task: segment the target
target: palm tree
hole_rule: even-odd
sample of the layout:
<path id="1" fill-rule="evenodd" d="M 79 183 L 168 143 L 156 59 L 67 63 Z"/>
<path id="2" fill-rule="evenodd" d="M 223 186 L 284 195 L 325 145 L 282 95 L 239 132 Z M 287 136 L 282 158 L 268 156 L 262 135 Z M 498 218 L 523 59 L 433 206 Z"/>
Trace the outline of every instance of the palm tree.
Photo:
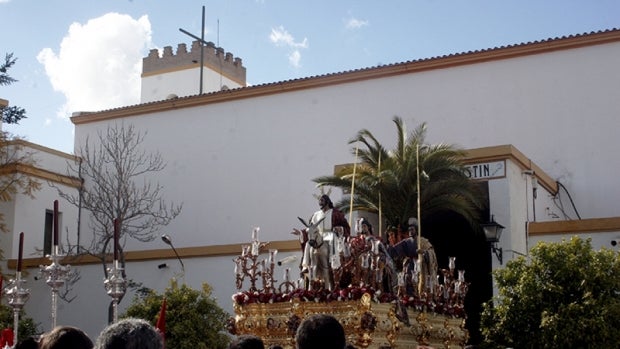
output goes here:
<path id="1" fill-rule="evenodd" d="M 378 214 L 380 212 L 387 225 L 406 227 L 409 217 L 417 217 L 417 166 L 419 158 L 421 220 L 443 212 L 451 211 L 460 215 L 467 220 L 475 231 L 479 230 L 479 212 L 483 206 L 481 193 L 468 177 L 462 161 L 465 155 L 465 151 L 448 144 L 425 145 L 426 124 L 422 123 L 408 135 L 404 124 L 400 117 L 396 116 L 392 119 L 397 129 L 397 144 L 395 149 L 387 150 L 374 136 L 369 130 L 363 129 L 348 143 L 357 145 L 352 151 L 359 161 L 355 166 L 345 166 L 334 175 L 317 177 L 313 181 L 320 186 L 331 186 L 341 188 L 345 192 L 350 190 L 354 181 L 352 208 L 350 197 L 345 197 L 335 204 L 344 210 L 360 210 Z"/>

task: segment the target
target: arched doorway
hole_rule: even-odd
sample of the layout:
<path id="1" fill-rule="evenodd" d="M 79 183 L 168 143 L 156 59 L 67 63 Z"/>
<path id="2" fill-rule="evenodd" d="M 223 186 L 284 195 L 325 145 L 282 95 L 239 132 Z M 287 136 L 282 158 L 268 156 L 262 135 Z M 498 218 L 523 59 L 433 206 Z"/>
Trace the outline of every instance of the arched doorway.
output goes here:
<path id="1" fill-rule="evenodd" d="M 490 300 L 493 294 L 492 277 L 492 263 L 490 250 L 483 233 L 480 231 L 476 232 L 468 222 L 461 216 L 451 211 L 446 211 L 427 218 L 422 222 L 422 235 L 430 240 L 434 247 L 440 269 L 448 269 L 449 257 L 456 257 L 456 269 L 465 270 L 465 278 L 469 285 L 469 290 L 465 300 L 465 307 L 467 315 L 466 327 L 469 331 L 470 337 L 469 344 L 479 344 L 482 339 L 480 331 L 480 315 L 482 311 L 482 303 Z M 481 182 L 480 188 L 488 204 L 488 182 Z M 489 212 L 488 208 L 480 213 L 482 220 L 488 220 Z"/>

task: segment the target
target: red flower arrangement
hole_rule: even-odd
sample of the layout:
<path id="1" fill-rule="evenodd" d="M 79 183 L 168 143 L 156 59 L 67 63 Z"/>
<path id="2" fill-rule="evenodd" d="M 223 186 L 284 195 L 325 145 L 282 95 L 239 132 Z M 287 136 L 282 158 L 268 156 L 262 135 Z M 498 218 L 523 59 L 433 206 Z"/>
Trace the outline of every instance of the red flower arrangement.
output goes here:
<path id="1" fill-rule="evenodd" d="M 332 291 L 326 289 L 308 290 L 300 288 L 294 290 L 286 293 L 279 292 L 271 293 L 266 293 L 259 291 L 246 291 L 235 293 L 232 298 L 236 305 L 261 304 L 265 304 L 285 302 L 290 302 L 296 299 L 302 302 L 318 302 L 351 301 L 359 300 L 364 294 L 368 293 L 376 303 L 394 303 L 399 301 L 408 308 L 412 308 L 418 311 L 428 311 L 443 315 L 447 315 L 463 319 L 466 315 L 462 304 L 452 304 L 448 302 L 437 302 L 432 299 L 423 299 L 418 297 L 410 296 L 399 297 L 391 293 L 387 293 L 376 290 L 372 287 L 361 285 L 363 286 L 352 286 Z"/>

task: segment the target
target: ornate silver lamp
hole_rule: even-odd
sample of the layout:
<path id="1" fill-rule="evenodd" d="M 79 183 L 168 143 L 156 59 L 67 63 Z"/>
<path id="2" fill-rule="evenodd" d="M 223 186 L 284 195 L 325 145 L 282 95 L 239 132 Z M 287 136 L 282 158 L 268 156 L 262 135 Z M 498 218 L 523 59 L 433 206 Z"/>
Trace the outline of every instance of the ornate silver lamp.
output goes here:
<path id="1" fill-rule="evenodd" d="M 104 284 L 107 293 L 113 300 L 113 322 L 117 322 L 118 318 L 118 303 L 125 293 L 127 288 L 127 281 L 124 279 L 123 274 L 124 268 L 120 267 L 120 262 L 118 258 L 119 246 L 119 219 L 114 219 L 114 257 L 113 266 L 107 269 L 108 271 L 108 278 L 105 279 Z"/>
<path id="2" fill-rule="evenodd" d="M 13 308 L 14 330 L 14 335 L 15 341 L 17 343 L 19 323 L 19 315 L 20 311 L 28 300 L 30 296 L 30 290 L 23 287 L 23 286 L 26 281 L 22 279 L 22 267 L 23 247 L 24 233 L 20 232 L 19 251 L 17 269 L 15 279 L 10 280 L 9 285 L 4 291 L 7 296 L 9 306 Z"/>
<path id="3" fill-rule="evenodd" d="M 70 265 L 63 266 L 58 262 L 65 256 L 60 253 L 58 242 L 58 232 L 59 228 L 58 211 L 58 200 L 54 201 L 53 226 L 53 247 L 50 255 L 46 256 L 51 260 L 51 264 L 46 266 L 40 265 L 40 270 L 45 279 L 47 284 L 51 289 L 51 302 L 52 300 L 51 309 L 52 329 L 56 327 L 57 321 L 57 311 L 58 289 L 64 285 L 70 271 Z"/>

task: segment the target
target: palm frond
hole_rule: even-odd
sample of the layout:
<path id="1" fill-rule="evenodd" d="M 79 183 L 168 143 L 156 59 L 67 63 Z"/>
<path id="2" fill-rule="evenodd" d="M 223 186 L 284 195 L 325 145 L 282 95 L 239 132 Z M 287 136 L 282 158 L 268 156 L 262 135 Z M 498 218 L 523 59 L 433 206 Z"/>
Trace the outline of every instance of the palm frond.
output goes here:
<path id="1" fill-rule="evenodd" d="M 417 215 L 417 170 L 419 157 L 419 166 L 430 179 L 420 178 L 420 191 L 422 219 L 444 211 L 452 211 L 464 217 L 473 227 L 477 227 L 479 222 L 479 213 L 482 207 L 482 196 L 466 174 L 463 160 L 466 152 L 452 145 L 443 143 L 424 146 L 427 129 L 426 123 L 420 123 L 409 135 L 405 124 L 400 117 L 396 116 L 392 119 L 396 127 L 396 149 L 389 150 L 381 144 L 371 131 L 362 128 L 349 143 L 356 146 L 350 151 L 357 156 L 353 201 L 349 195 L 335 204 L 344 211 L 359 210 L 378 213 L 380 206 L 383 216 L 389 225 L 405 225 L 408 218 Z M 340 188 L 347 192 L 352 188 L 354 166 L 347 166 L 336 175 L 319 176 L 313 180 L 318 185 L 330 186 Z"/>

